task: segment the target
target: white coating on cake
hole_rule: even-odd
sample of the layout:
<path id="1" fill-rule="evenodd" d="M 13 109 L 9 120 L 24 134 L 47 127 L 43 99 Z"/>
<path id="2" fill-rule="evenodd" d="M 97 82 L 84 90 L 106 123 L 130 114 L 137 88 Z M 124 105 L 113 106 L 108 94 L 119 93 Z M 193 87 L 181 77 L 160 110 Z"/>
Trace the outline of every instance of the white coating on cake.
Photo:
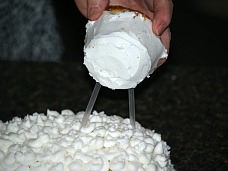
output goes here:
<path id="1" fill-rule="evenodd" d="M 124 12 L 113 13 L 109 11 L 105 11 L 99 19 L 95 21 L 89 21 L 86 26 L 86 36 L 84 50 L 85 54 L 84 63 L 88 69 L 91 76 L 102 85 L 112 89 L 126 89 L 135 87 L 154 71 L 160 58 L 167 58 L 167 52 L 161 41 L 152 31 L 152 21 L 138 13 L 126 11 Z"/>
<path id="2" fill-rule="evenodd" d="M 32 115 L 28 115 L 23 119 L 16 117 L 6 123 L 0 122 L 0 170 L 9 171 L 76 171 L 109 171 L 109 169 L 113 171 L 157 171 L 159 170 L 170 171 L 174 170 L 169 157 L 169 151 L 170 147 L 165 142 L 161 140 L 161 135 L 144 128 L 138 122 L 135 129 L 130 125 L 129 120 L 116 116 L 108 116 L 102 112 L 99 113 L 95 112 L 90 116 L 89 121 L 86 126 L 80 129 L 82 119 L 84 112 L 80 112 L 75 115 L 71 110 L 63 110 L 60 115 L 58 112 L 48 110 L 47 115 L 35 113 Z"/>

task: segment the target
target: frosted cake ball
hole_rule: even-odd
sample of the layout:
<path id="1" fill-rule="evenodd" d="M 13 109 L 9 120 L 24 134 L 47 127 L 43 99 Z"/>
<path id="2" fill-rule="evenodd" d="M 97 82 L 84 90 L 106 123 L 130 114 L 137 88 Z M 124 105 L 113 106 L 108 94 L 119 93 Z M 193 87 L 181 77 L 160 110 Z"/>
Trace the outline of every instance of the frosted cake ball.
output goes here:
<path id="1" fill-rule="evenodd" d="M 160 58 L 167 58 L 168 55 L 166 50 L 159 37 L 154 34 L 152 30 L 152 21 L 143 15 L 137 12 L 121 9 L 123 10 L 118 10 L 104 11 L 100 18 L 95 21 L 89 21 L 86 26 L 86 34 L 84 50 L 85 54 L 84 58 L 84 62 L 91 76 L 102 85 L 112 89 L 125 89 L 134 88 L 154 71 Z"/>
<path id="2" fill-rule="evenodd" d="M 0 120 L 0 170 L 3 171 L 173 171 L 174 169 L 169 157 L 169 151 L 170 147 L 161 139 L 161 135 L 144 128 L 137 122 L 134 130 L 130 124 L 128 119 L 124 119 L 118 116 L 108 116 L 103 112 L 98 113 L 95 111 L 90 116 L 89 121 L 86 126 L 80 129 L 82 118 L 85 112 L 80 112 L 75 115 L 71 110 L 63 110 L 60 115 L 58 112 L 48 110 L 47 115 L 35 113 L 32 115 L 28 115 L 23 119 L 16 117 L 11 120 L 4 123 Z"/>

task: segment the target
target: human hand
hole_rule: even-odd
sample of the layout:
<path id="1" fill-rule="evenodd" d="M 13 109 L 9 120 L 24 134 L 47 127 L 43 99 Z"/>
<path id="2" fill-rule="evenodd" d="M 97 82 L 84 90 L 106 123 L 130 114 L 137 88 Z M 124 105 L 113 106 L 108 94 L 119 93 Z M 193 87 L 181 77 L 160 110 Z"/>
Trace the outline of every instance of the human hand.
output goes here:
<path id="1" fill-rule="evenodd" d="M 152 27 L 153 32 L 158 36 L 160 36 L 162 42 L 168 51 L 169 51 L 171 37 L 171 33 L 169 27 L 169 25 L 171 21 L 173 8 L 173 4 L 171 0 L 75 0 L 75 2 L 78 8 L 83 15 L 87 18 L 91 20 L 95 20 L 98 19 L 105 9 L 109 6 L 119 6 L 134 10 L 136 10 L 146 15 L 151 19 L 153 24 Z M 158 61 L 158 66 L 159 66 L 165 62 L 165 59 L 160 59 L 159 63 Z"/>

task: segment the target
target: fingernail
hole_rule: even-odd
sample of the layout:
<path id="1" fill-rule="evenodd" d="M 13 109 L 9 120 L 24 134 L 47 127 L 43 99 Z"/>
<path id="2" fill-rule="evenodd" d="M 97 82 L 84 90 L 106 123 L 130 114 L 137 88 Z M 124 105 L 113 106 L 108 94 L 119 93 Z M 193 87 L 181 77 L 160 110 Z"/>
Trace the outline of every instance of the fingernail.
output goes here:
<path id="1" fill-rule="evenodd" d="M 92 19 L 96 18 L 97 15 L 101 12 L 101 8 L 98 6 L 94 7 L 92 7 L 88 9 L 88 18 L 92 18 Z"/>
<path id="2" fill-rule="evenodd" d="M 162 34 L 163 30 L 164 29 L 162 24 L 156 20 L 153 21 L 153 22 L 155 34 L 158 36 L 160 36 Z"/>
<path id="3" fill-rule="evenodd" d="M 163 31 L 164 27 L 163 29 L 163 24 L 162 26 L 161 24 L 157 26 L 156 33 L 157 35 L 161 35 Z"/>

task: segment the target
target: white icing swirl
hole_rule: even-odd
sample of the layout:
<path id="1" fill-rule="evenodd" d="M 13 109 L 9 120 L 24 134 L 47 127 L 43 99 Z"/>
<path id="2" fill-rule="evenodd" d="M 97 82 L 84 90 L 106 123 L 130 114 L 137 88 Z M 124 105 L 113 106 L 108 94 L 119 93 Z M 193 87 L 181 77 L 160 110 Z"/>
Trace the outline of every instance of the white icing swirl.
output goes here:
<path id="1" fill-rule="evenodd" d="M 90 117 L 87 126 L 80 129 L 81 122 L 83 115 L 83 111 L 76 114 L 69 110 L 65 110 L 60 114 L 55 111 L 48 110 L 47 115 L 35 113 L 27 116 L 24 119 L 16 118 L 6 123 L 0 122 L 1 131 L 0 132 L 0 170 L 13 171 L 20 171 L 24 170 L 37 171 L 45 170 L 50 171 L 84 171 L 88 170 L 99 171 L 109 171 L 110 168 L 113 171 L 152 171 L 161 170 L 174 171 L 173 166 L 169 158 L 169 147 L 165 142 L 161 140 L 161 136 L 153 131 L 143 128 L 137 121 L 135 130 L 129 123 L 129 119 L 124 119 L 118 116 L 107 116 L 103 112 L 99 113 L 95 111 Z M 17 128 L 11 128 L 15 126 Z"/>

